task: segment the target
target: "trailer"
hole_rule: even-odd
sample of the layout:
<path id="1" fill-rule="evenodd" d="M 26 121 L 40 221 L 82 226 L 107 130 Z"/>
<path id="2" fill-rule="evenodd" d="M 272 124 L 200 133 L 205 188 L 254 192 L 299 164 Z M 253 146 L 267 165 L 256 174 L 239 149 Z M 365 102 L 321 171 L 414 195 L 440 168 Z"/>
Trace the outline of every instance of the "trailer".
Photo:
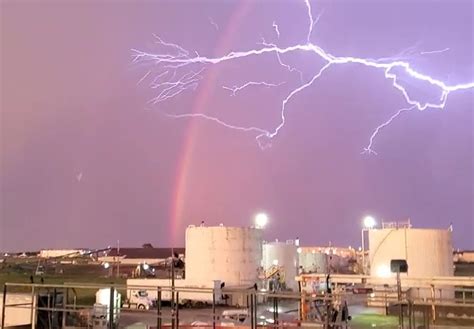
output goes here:
<path id="1" fill-rule="evenodd" d="M 223 283 L 219 280 L 207 282 L 202 284 L 191 283 L 184 279 L 175 279 L 174 285 L 177 292 L 179 292 L 176 301 L 181 305 L 187 305 L 189 306 L 202 304 L 202 305 L 215 303 L 218 304 L 222 304 L 224 300 L 222 293 L 222 289 Z M 161 289 L 161 301 L 169 302 L 173 299 L 171 288 L 172 284 L 171 279 L 127 279 L 127 299 L 132 300 L 137 294 L 146 292 L 147 296 L 153 300 L 158 300 L 158 290 Z"/>

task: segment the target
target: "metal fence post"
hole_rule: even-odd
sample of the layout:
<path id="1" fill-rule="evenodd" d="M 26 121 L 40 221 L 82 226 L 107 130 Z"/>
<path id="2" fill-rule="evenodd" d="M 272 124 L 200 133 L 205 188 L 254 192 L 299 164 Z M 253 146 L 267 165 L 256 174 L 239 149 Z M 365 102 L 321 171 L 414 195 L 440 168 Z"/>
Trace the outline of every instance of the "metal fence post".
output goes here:
<path id="1" fill-rule="evenodd" d="M 257 328 L 256 327 L 254 323 L 254 302 L 253 295 L 250 295 L 250 310 L 251 324 L 251 328 L 253 329 Z"/>
<path id="2" fill-rule="evenodd" d="M 3 296 L 2 313 L 1 329 L 5 328 L 5 314 L 6 302 L 7 290 L 7 286 L 8 285 L 4 284 L 3 291 Z"/>
<path id="3" fill-rule="evenodd" d="M 174 288 L 172 285 L 171 290 L 171 325 L 171 329 L 175 329 L 175 295 Z"/>
<path id="4" fill-rule="evenodd" d="M 213 321 L 213 329 L 216 329 L 216 295 L 216 291 L 217 290 L 213 289 L 212 307 Z"/>
<path id="5" fill-rule="evenodd" d="M 36 286 L 32 285 L 32 291 L 31 296 L 32 300 L 31 309 L 31 328 L 34 329 L 35 329 L 36 325 L 36 310 L 35 293 L 35 287 Z"/>
<path id="6" fill-rule="evenodd" d="M 176 292 L 176 301 L 175 305 L 176 311 L 175 310 L 176 319 L 176 323 L 175 321 L 176 328 L 179 328 L 179 292 L 180 291 Z"/>
<path id="7" fill-rule="evenodd" d="M 273 326 L 271 327 L 276 327 L 277 325 L 277 312 L 278 308 L 277 304 L 277 300 L 275 296 L 274 296 L 270 298 L 272 298 L 273 314 Z"/>
<path id="8" fill-rule="evenodd" d="M 114 327 L 114 308 L 115 300 L 114 296 L 115 290 L 114 292 L 114 287 L 110 287 L 110 296 L 109 315 L 109 329 L 113 329 Z"/>
<path id="9" fill-rule="evenodd" d="M 161 317 L 161 304 L 162 294 L 161 287 L 158 287 L 157 290 L 157 329 L 161 329 L 162 318 Z"/>
<path id="10" fill-rule="evenodd" d="M 254 315 L 253 313 L 254 318 L 255 328 L 259 327 L 258 326 L 257 315 L 257 294 L 255 293 L 253 293 L 254 305 Z"/>
<path id="11" fill-rule="evenodd" d="M 332 296 L 325 295 L 327 296 L 323 297 L 327 300 L 325 300 L 326 308 L 325 320 L 325 324 L 324 328 L 327 329 L 329 328 L 330 322 L 331 311 L 331 307 Z M 329 299 L 330 297 L 331 299 Z"/>
<path id="12" fill-rule="evenodd" d="M 274 327 L 278 327 L 278 298 L 276 297 L 274 297 L 273 308 L 274 306 L 274 312 L 273 316 L 274 320 Z"/>
<path id="13" fill-rule="evenodd" d="M 66 288 L 64 289 L 63 290 L 63 304 L 62 309 L 63 307 L 62 324 L 62 328 L 65 328 L 66 326 L 67 310 L 66 312 L 68 301 L 68 294 L 69 290 L 70 289 Z M 34 286 L 32 286 L 32 289 L 34 289 Z"/>

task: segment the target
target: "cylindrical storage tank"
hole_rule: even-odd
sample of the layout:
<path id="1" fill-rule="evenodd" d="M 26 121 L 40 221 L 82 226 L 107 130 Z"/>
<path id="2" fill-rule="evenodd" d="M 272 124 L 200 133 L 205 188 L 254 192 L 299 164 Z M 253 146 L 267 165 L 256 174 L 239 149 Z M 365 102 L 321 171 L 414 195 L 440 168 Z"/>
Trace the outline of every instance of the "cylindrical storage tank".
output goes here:
<path id="1" fill-rule="evenodd" d="M 285 242 L 279 242 L 277 241 L 263 244 L 263 258 L 262 265 L 265 271 L 270 269 L 276 265 L 282 269 L 284 276 L 284 281 L 287 288 L 296 291 L 298 286 L 295 279 L 298 274 L 298 258 L 297 247 L 292 239 Z"/>
<path id="2" fill-rule="evenodd" d="M 375 229 L 369 230 L 369 252 L 370 274 L 373 276 L 381 276 L 390 271 L 390 261 L 393 259 L 405 259 L 408 264 L 408 277 L 415 277 L 453 276 L 453 265 L 452 238 L 450 230 L 425 229 L 403 228 L 395 228 L 391 229 Z"/>
<path id="3" fill-rule="evenodd" d="M 325 253 L 316 248 L 299 248 L 299 266 L 303 273 L 327 273 L 327 267 L 329 256 Z"/>
<path id="4" fill-rule="evenodd" d="M 256 283 L 258 279 L 258 271 L 260 267 L 262 256 L 262 230 L 254 228 L 244 227 L 231 227 L 217 226 L 211 227 L 197 226 L 189 226 L 186 231 L 186 280 L 192 284 L 205 284 L 215 280 L 219 280 L 225 283 L 227 287 L 231 286 L 252 285 Z"/>
<path id="5" fill-rule="evenodd" d="M 369 256 L 370 272 L 371 276 L 380 277 L 384 277 L 393 276 L 390 270 L 390 261 L 393 259 L 406 259 L 408 266 L 408 274 L 401 274 L 402 284 L 408 287 L 403 281 L 403 277 L 418 278 L 428 278 L 442 276 L 453 276 L 454 272 L 453 265 L 453 258 L 452 235 L 450 230 L 428 229 L 402 228 L 388 228 L 384 229 L 373 229 L 369 230 Z M 444 294 L 446 298 L 454 293 L 448 289 Z"/>

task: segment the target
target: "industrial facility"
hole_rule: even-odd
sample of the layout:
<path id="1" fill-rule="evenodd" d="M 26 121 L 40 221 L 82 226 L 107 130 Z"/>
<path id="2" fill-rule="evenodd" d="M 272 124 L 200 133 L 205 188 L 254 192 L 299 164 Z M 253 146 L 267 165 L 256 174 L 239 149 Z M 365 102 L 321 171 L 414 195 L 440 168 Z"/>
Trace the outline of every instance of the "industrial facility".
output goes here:
<path id="1" fill-rule="evenodd" d="M 408 265 L 408 271 L 400 274 L 404 290 L 419 286 L 420 282 L 436 277 L 454 277 L 453 250 L 450 229 L 421 229 L 413 228 L 410 223 L 382 223 L 380 229 L 373 225 L 365 230 L 368 240 L 368 250 L 356 250 L 352 247 L 346 248 L 332 246 L 322 247 L 300 246 L 300 239 L 267 242 L 263 240 L 263 227 L 253 227 L 199 226 L 189 226 L 186 230 L 186 241 L 184 263 L 185 278 L 180 278 L 174 283 L 180 286 L 213 288 L 215 281 L 222 282 L 227 287 L 241 288 L 245 289 L 255 286 L 264 291 L 280 291 L 297 292 L 301 290 L 300 283 L 301 277 L 318 279 L 329 274 L 334 276 L 345 275 L 343 283 L 363 281 L 372 280 L 373 285 L 394 284 L 395 274 L 391 268 L 391 260 L 404 260 Z M 438 292 L 443 289 L 446 296 L 453 295 L 454 289 L 438 286 Z M 428 295 L 429 291 L 424 294 L 418 288 L 417 295 Z"/>
<path id="2" fill-rule="evenodd" d="M 140 248 L 109 248 L 97 250 L 49 250 L 27 256 L 17 256 L 24 261 L 39 259 L 37 263 L 57 267 L 66 264 L 72 269 L 96 266 L 97 274 L 111 278 L 126 279 L 125 289 L 120 294 L 116 289 L 112 299 L 111 288 L 101 286 L 95 295 L 96 301 L 89 315 L 95 323 L 107 324 L 119 322 L 123 315 L 126 319 L 128 309 L 149 311 L 164 302 L 184 306 L 208 305 L 238 308 L 231 311 L 223 311 L 223 316 L 233 321 L 235 317 L 248 321 L 250 312 L 256 312 L 257 304 L 265 305 L 271 296 L 281 296 L 282 307 L 297 310 L 291 317 L 300 321 L 328 321 L 322 310 L 326 296 L 331 297 L 331 321 L 348 321 L 348 293 L 364 294 L 364 307 L 378 308 L 390 315 L 392 305 L 397 305 L 404 299 L 424 302 L 434 317 L 444 310 L 434 312 L 430 301 L 454 300 L 462 290 L 462 298 L 472 298 L 472 292 L 466 293 L 463 289 L 474 286 L 474 277 L 454 277 L 454 261 L 469 264 L 470 252 L 453 252 L 452 229 L 422 229 L 412 227 L 411 222 L 381 223 L 377 226 L 373 218 L 366 219 L 362 232 L 362 247 L 357 250 L 351 247 L 300 245 L 300 239 L 264 241 L 266 217 L 257 216 L 256 225 L 247 227 L 207 226 L 188 226 L 185 233 L 185 248 L 154 248 L 149 243 Z M 30 294 L 9 294 L 6 299 L 5 323 L 11 326 L 40 323 L 44 314 L 27 308 L 16 309 L 7 305 L 16 302 L 33 305 L 49 298 L 68 299 L 70 286 L 61 298 L 49 296 L 52 290 L 37 288 Z M 261 314 L 261 325 L 272 324 L 279 316 L 273 310 L 273 315 Z M 461 316 L 474 316 L 469 309 L 462 308 Z M 81 315 L 74 317 L 75 321 L 91 323 Z M 321 296 L 318 303 L 310 300 L 310 296 Z M 11 255 L 2 257 L 9 263 Z M 60 308 L 67 308 L 67 304 L 58 304 Z M 109 304 L 114 299 L 113 310 Z"/>

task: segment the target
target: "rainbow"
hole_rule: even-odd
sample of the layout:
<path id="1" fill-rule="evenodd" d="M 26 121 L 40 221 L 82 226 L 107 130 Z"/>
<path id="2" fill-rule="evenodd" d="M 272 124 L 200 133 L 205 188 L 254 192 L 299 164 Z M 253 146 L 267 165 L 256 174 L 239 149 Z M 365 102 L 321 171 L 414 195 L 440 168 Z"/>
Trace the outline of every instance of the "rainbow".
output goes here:
<path id="1" fill-rule="evenodd" d="M 188 198 L 187 193 L 187 184 L 189 171 L 188 169 L 193 159 L 194 142 L 197 138 L 198 132 L 198 127 L 191 119 L 186 128 L 186 135 L 183 142 L 181 156 L 178 161 L 174 188 L 173 192 L 170 212 L 171 222 L 171 243 L 173 246 L 180 242 L 179 235 L 184 230 L 183 223 L 183 216 L 184 204 Z M 224 30 L 220 35 L 214 50 L 214 54 L 221 54 L 230 51 L 230 47 L 243 18 L 246 16 L 250 9 L 252 4 L 252 0 L 245 0 L 238 3 Z M 204 113 L 213 94 L 212 88 L 219 73 L 218 66 L 211 66 L 207 73 L 203 83 L 200 87 L 192 106 L 191 113 Z"/>

